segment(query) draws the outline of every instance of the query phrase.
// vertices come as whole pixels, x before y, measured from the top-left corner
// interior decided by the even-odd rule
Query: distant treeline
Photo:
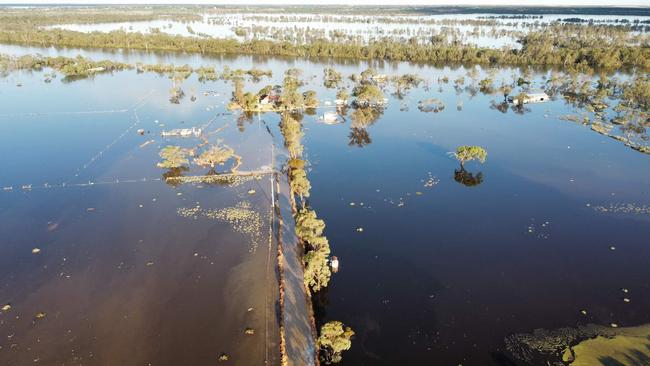
[[[532,32],[521,39],[522,49],[506,48],[502,49],[482,48],[470,45],[422,44],[415,42],[377,41],[364,45],[326,41],[316,41],[309,44],[294,44],[280,41],[254,40],[242,42],[232,39],[204,39],[171,35],[161,33],[149,34],[133,33],[122,31],[85,33],[53,29],[26,28],[22,31],[0,30],[0,43],[31,45],[46,47],[53,46],[87,48],[132,49],[152,51],[175,51],[208,54],[243,54],[277,56],[348,58],[359,59],[376,59],[430,63],[452,63],[508,65],[558,65],[585,71],[593,68],[610,69],[626,66],[635,66],[650,70],[650,48],[643,45],[628,45],[624,42],[608,42],[596,33],[579,36],[568,37],[551,29],[540,32]]]

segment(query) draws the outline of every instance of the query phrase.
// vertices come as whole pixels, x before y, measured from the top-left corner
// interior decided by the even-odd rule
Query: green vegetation
[[[379,104],[383,104],[384,97],[382,91],[376,85],[370,84],[361,84],[354,87],[352,95],[356,97],[355,104],[362,107],[369,106],[375,106]]]
[[[595,69],[605,69],[614,70],[623,66],[634,66],[650,70],[650,48],[644,46],[642,41],[632,42],[627,30],[622,30],[566,24],[552,24],[539,31],[534,30],[520,37],[521,49],[513,48],[496,49],[463,44],[406,42],[390,39],[380,39],[364,44],[313,39],[310,43],[295,43],[280,41],[253,39],[242,42],[232,39],[188,37],[170,35],[160,32],[150,34],[132,33],[123,31],[83,33],[53,28],[44,30],[41,26],[78,22],[102,22],[102,12],[66,15],[60,12],[56,17],[46,13],[5,11],[0,14],[0,43],[89,48],[136,49],[152,51],[171,51],[220,54],[248,54],[305,57],[329,57],[359,59],[380,59],[394,61],[506,65],[555,65],[564,67],[569,70],[588,71]],[[121,12],[118,16],[133,17]],[[107,14],[108,19],[116,15]]]
[[[304,268],[304,281],[305,287],[314,291],[318,291],[328,285],[331,276],[331,272],[328,263],[330,252],[330,247],[327,238],[323,236],[323,232],[325,225],[323,221],[317,218],[315,211],[303,207],[296,215],[295,219],[296,223],[296,233],[301,240],[306,244],[306,252],[303,258]]]
[[[239,157],[235,153],[233,149],[227,146],[213,145],[208,149],[203,152],[197,157],[194,159],[194,163],[200,166],[208,167],[208,166],[212,169],[219,165],[223,165],[229,160],[234,158],[239,162]],[[236,171],[236,166],[231,169]]]
[[[160,151],[159,155],[162,159],[162,161],[156,165],[161,168],[167,169],[176,168],[180,168],[189,164],[188,156],[190,152],[186,149],[176,146],[170,145],[165,147]]]
[[[458,147],[455,153],[453,153],[454,157],[459,161],[462,168],[466,162],[476,160],[481,161],[479,162],[484,163],[487,157],[487,153],[485,149],[479,146],[470,146],[464,145]]]
[[[394,77],[391,81],[392,81],[396,89],[395,93],[398,98],[402,98],[405,91],[407,91],[414,87],[418,87],[423,80],[419,76],[412,74],[405,74],[403,75]]]
[[[324,86],[327,88],[333,88],[337,87],[340,82],[341,82],[342,78],[341,74],[332,68],[325,68],[324,71]]]
[[[321,327],[318,342],[321,352],[320,358],[323,363],[328,364],[337,363],[342,360],[342,352],[351,348],[351,339],[355,333],[350,327],[344,327],[343,323],[339,321],[331,321],[326,323]]]

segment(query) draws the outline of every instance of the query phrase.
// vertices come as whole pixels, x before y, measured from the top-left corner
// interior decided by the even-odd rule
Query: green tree
[[[170,145],[165,147],[159,152],[159,156],[162,158],[162,162],[158,163],[157,166],[161,168],[167,169],[178,168],[185,166],[189,164],[189,160],[186,158],[189,154],[187,150],[182,148],[179,146],[174,146]]]
[[[308,90],[303,94],[304,102],[304,106],[307,108],[317,108],[319,104],[319,102],[317,98],[316,97],[316,92],[312,90]]]
[[[230,158],[236,157],[235,152],[233,149],[227,146],[214,145],[202,153],[193,160],[197,165],[205,167],[210,167],[213,169],[218,165],[224,165]]]
[[[350,327],[345,327],[341,321],[329,321],[322,326],[320,330],[320,334],[317,341],[321,351],[321,361],[326,364],[337,363],[341,361],[342,357],[342,352],[350,349],[352,344],[351,340],[355,333]]]
[[[470,146],[464,145],[458,147],[455,153],[453,153],[454,157],[459,161],[462,167],[464,167],[464,163],[469,161],[476,160],[481,161],[479,162],[484,163],[487,157],[487,153],[485,149],[479,146]]]
[[[356,86],[353,90],[353,94],[356,98],[356,104],[360,106],[364,106],[375,105],[379,103],[383,103],[383,94],[380,88],[375,85],[369,84],[362,84]]]

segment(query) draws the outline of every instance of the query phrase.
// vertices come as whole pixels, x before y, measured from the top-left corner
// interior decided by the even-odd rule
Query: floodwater
[[[291,40],[287,35],[297,35],[302,42],[310,42],[306,36],[337,41],[344,35],[358,42],[366,42],[387,37],[405,41],[415,36],[421,43],[428,43],[431,37],[441,33],[446,34],[448,42],[457,41],[482,47],[500,48],[504,47],[519,48],[518,38],[532,30],[537,31],[554,22],[561,22],[565,19],[578,17],[587,21],[595,21],[599,24],[618,24],[621,19],[631,23],[647,20],[645,16],[601,16],[569,14],[547,15],[532,19],[490,19],[488,14],[459,14],[404,16],[397,16],[398,22],[387,21],[387,16],[360,16],[327,14],[323,15],[286,13],[280,14],[267,13],[251,14],[216,14],[206,13],[201,21],[181,21],[161,20],[89,24],[63,24],[52,27],[81,32],[103,32],[120,31],[145,33],[160,32],[179,36],[231,38],[239,40],[262,39]],[[490,24],[475,25],[458,23],[467,20],[482,20],[490,20]]]
[[[277,363],[279,334],[277,317],[278,285],[275,262],[277,246],[270,236],[271,196],[270,175],[229,185],[209,184],[165,184],[163,170],[157,167],[159,148],[168,145],[194,147],[201,141],[191,138],[161,137],[161,131],[176,128],[202,127],[211,134],[206,137],[211,144],[219,140],[236,150],[242,160],[241,170],[254,170],[271,165],[271,138],[265,130],[256,127],[240,132],[233,115],[223,115],[222,99],[197,93],[197,102],[190,102],[190,93],[180,105],[169,104],[169,81],[153,74],[141,75],[123,73],[68,83],[56,79],[50,84],[44,83],[42,73],[14,74],[0,83],[3,106],[0,118],[2,165],[0,208],[0,301],[12,307],[0,315],[0,365],[44,364],[139,365],[215,364],[223,353],[235,364]],[[185,175],[203,175],[208,169],[194,168]],[[14,78],[23,84],[17,88]]]
[[[349,121],[335,126],[319,123],[318,116],[332,108],[325,106],[303,119],[305,154],[311,164],[308,174],[312,187],[309,204],[327,224],[325,233],[342,265],[326,289],[314,297],[317,321],[340,320],[356,331],[351,350],[344,352],[342,365],[525,365],[507,351],[505,338],[514,334],[590,324],[632,326],[650,323],[650,247],[650,157],[561,116],[585,114],[561,98],[528,106],[522,113],[490,107],[504,97],[455,91],[453,85],[436,82],[443,75],[452,80],[468,72],[465,68],[376,63],[379,72],[391,75],[408,72],[427,78],[430,88],[414,88],[401,99],[387,93],[389,104],[377,121],[362,126]],[[237,364],[258,364],[263,358],[262,313],[267,282],[260,282],[267,240],[255,248],[243,244],[250,239],[219,220],[177,214],[179,208],[221,209],[246,201],[267,221],[270,204],[260,193],[269,186],[264,179],[235,187],[170,186],[156,180],[163,173],[155,166],[157,149],[167,143],[158,137],[161,129],[202,125],[223,111],[232,87],[221,82],[200,84],[191,77],[183,87],[199,96],[194,104],[188,98],[173,106],[166,99],[171,82],[165,77],[128,71],[70,83],[43,83],[41,73],[11,73],[0,85],[3,107],[0,119],[3,172],[0,183],[15,189],[0,192],[1,275],[0,301],[12,303],[11,312],[0,315],[0,360],[16,364],[36,358],[56,362],[79,357],[89,363],[156,364],[213,364],[221,351],[242,358]],[[274,70],[273,80],[246,84],[250,91],[281,82],[283,70],[294,66],[304,70],[305,88],[315,89],[322,101],[334,101],[335,90],[322,87],[323,62],[255,57],[215,58],[181,55],[86,51],[92,57],[134,61],[187,63]],[[216,135],[241,153],[248,170],[269,164],[270,139],[266,127],[279,139],[277,114],[267,114],[237,123],[237,115],[220,115],[211,127],[230,126]],[[481,145],[489,152],[486,164],[465,164],[475,181],[457,178],[458,162],[447,154],[460,145]],[[135,103],[151,89],[155,92],[137,112],[148,134],[140,137],[133,129],[80,173],[76,171],[130,126]],[[42,183],[136,180],[146,177],[148,181],[45,189]],[[439,98],[446,107],[437,113],[420,112],[416,102],[429,98]],[[331,65],[345,75],[365,70],[367,63],[346,62]],[[83,115],[59,115],[46,112],[105,110],[128,108],[129,112]],[[533,89],[543,88],[546,70],[533,74]],[[2,45],[0,52],[18,53],[38,50]],[[517,69],[499,69],[495,79],[510,78]],[[254,339],[243,335],[248,324],[256,329]],[[44,52],[74,54],[75,50],[40,49]],[[202,96],[205,90],[216,90],[220,96]],[[37,312],[47,312],[44,319],[34,319]],[[149,138],[156,142],[139,148]],[[259,193],[247,195],[252,186]]]

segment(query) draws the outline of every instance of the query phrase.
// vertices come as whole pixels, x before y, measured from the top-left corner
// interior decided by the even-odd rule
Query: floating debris
[[[156,141],[154,140],[150,140],[146,141],[140,145],[139,144],[139,148],[143,148],[150,144],[154,143]]]
[[[433,186],[438,184],[439,182],[439,180],[435,177],[433,176],[431,172],[428,172],[428,175],[426,181],[422,181],[424,182],[424,187],[428,188],[433,187]]]
[[[193,176],[186,176],[170,177],[166,178],[166,182],[172,184],[198,183],[222,185],[231,187],[235,187],[252,180],[257,179],[257,175],[244,175],[222,174],[215,175]],[[181,195],[180,192],[176,195]]]
[[[359,227],[355,230],[358,232],[362,232],[365,230],[361,227]]]
[[[579,312],[583,315],[587,315],[587,311],[583,309],[584,310],[582,310]]]
[[[8,312],[12,307],[10,304],[6,304],[0,309],[4,312]]]
[[[46,313],[44,312],[39,312],[35,314],[35,319],[42,319],[46,317]]]
[[[631,301],[629,298],[623,298],[623,302],[628,303]]]
[[[617,328],[618,326],[618,324],[616,323],[612,323],[609,325],[613,328]]]
[[[234,207],[213,210],[207,209],[203,209],[198,206],[191,208],[178,208],[177,214],[183,217],[196,219],[199,215],[212,219],[218,219],[230,223],[233,229],[238,232],[244,234],[249,235],[251,240],[251,252],[256,251],[262,239],[261,233],[264,222],[261,215],[256,211],[252,210],[249,202],[240,202]]]
[[[650,214],[650,206],[644,205],[639,205],[632,203],[613,203],[606,206],[601,205],[595,206],[587,205],[595,210],[595,211],[603,213],[613,213],[636,214]]]
[[[32,250],[32,254],[37,254],[41,252],[41,249],[39,248],[33,248]]]
[[[247,193],[250,195],[254,195],[256,192],[254,189],[250,189]]]
[[[153,266],[154,264],[154,262],[152,261],[150,261],[146,263],[146,266]]]
[[[227,361],[229,360],[229,356],[225,353],[223,353],[219,356],[218,360],[224,362],[222,361]]]
[[[247,335],[253,335],[255,334],[255,330],[252,328],[246,328],[244,333]]]

